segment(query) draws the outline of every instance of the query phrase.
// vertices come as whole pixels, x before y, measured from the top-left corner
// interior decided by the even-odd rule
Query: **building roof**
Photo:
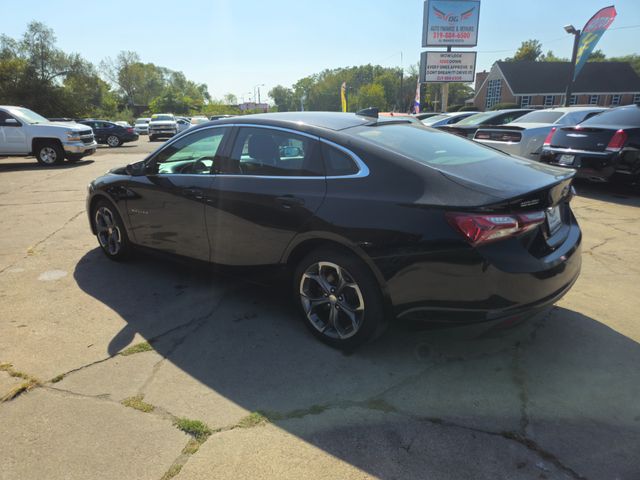
[[[514,95],[557,94],[565,93],[570,70],[570,62],[545,62],[525,61],[507,62],[501,61],[496,63],[502,72]],[[628,62],[588,62],[584,66],[576,80],[573,87],[573,94],[604,93],[640,93],[640,76],[636,73]]]

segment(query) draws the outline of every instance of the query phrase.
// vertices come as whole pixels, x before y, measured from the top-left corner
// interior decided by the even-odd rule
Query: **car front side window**
[[[311,177],[324,176],[324,170],[317,140],[309,137],[285,131],[265,128],[243,127],[239,131],[231,156],[228,167],[224,169],[220,173],[266,176],[298,176]]]
[[[150,168],[152,173],[165,174],[194,174],[201,175],[211,174],[216,157],[228,128],[216,128],[214,129],[205,129],[183,137],[164,148],[152,161]]]

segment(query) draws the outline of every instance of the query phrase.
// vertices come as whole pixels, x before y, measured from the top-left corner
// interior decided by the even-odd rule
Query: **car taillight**
[[[519,142],[521,139],[521,135],[520,133],[516,133],[508,132],[509,133],[505,133],[501,134],[501,138],[500,136],[501,141],[508,142]]]
[[[621,150],[626,142],[628,137],[627,133],[621,129],[616,131],[606,148],[606,150],[610,151],[614,151],[616,152]]]
[[[491,137],[490,133],[488,132],[480,131],[476,132],[474,139],[490,139]]]
[[[134,128],[130,127],[128,127],[127,130],[128,133],[134,133]]]
[[[545,139],[543,143],[543,146],[549,146],[551,145],[551,141],[553,136],[556,131],[556,127],[552,127],[552,128],[549,133]]]
[[[449,223],[461,233],[471,245],[475,246],[514,236],[528,231],[544,222],[545,218],[544,212],[540,211],[509,215],[493,214],[454,213],[450,212],[446,213],[446,217]]]

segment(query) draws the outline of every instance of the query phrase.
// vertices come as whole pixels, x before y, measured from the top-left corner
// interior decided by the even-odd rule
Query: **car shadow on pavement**
[[[606,202],[629,206],[640,207],[640,185],[633,185],[621,183],[595,183],[582,180],[575,180],[574,185],[578,195],[581,196]]]
[[[47,170],[57,170],[72,169],[78,167],[86,166],[94,163],[94,160],[82,160],[75,162],[71,162],[65,161],[65,163],[48,166],[43,166],[38,163],[34,157],[25,162],[10,162],[12,163],[5,162],[0,159],[0,173],[5,172],[16,171]]]
[[[557,306],[525,321],[512,324],[487,324],[450,328],[422,328],[396,321],[382,337],[349,355],[325,346],[307,332],[283,285],[262,285],[181,263],[140,254],[130,263],[111,262],[97,249],[88,252],[78,263],[73,276],[81,289],[120,315],[128,324],[109,343],[108,352],[111,356],[129,345],[137,332],[166,360],[145,385],[145,398],[177,415],[202,419],[212,427],[223,427],[243,412],[260,412],[285,435],[292,435],[369,474],[384,478],[462,478],[637,478],[640,433],[640,345],[590,317]],[[258,435],[245,439],[256,452],[266,448]],[[237,430],[219,433],[232,443]]]

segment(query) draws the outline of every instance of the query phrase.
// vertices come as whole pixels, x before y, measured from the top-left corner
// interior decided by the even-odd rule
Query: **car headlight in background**
[[[80,132],[76,131],[68,131],[66,132],[67,140],[70,141],[81,141],[80,134]]]

